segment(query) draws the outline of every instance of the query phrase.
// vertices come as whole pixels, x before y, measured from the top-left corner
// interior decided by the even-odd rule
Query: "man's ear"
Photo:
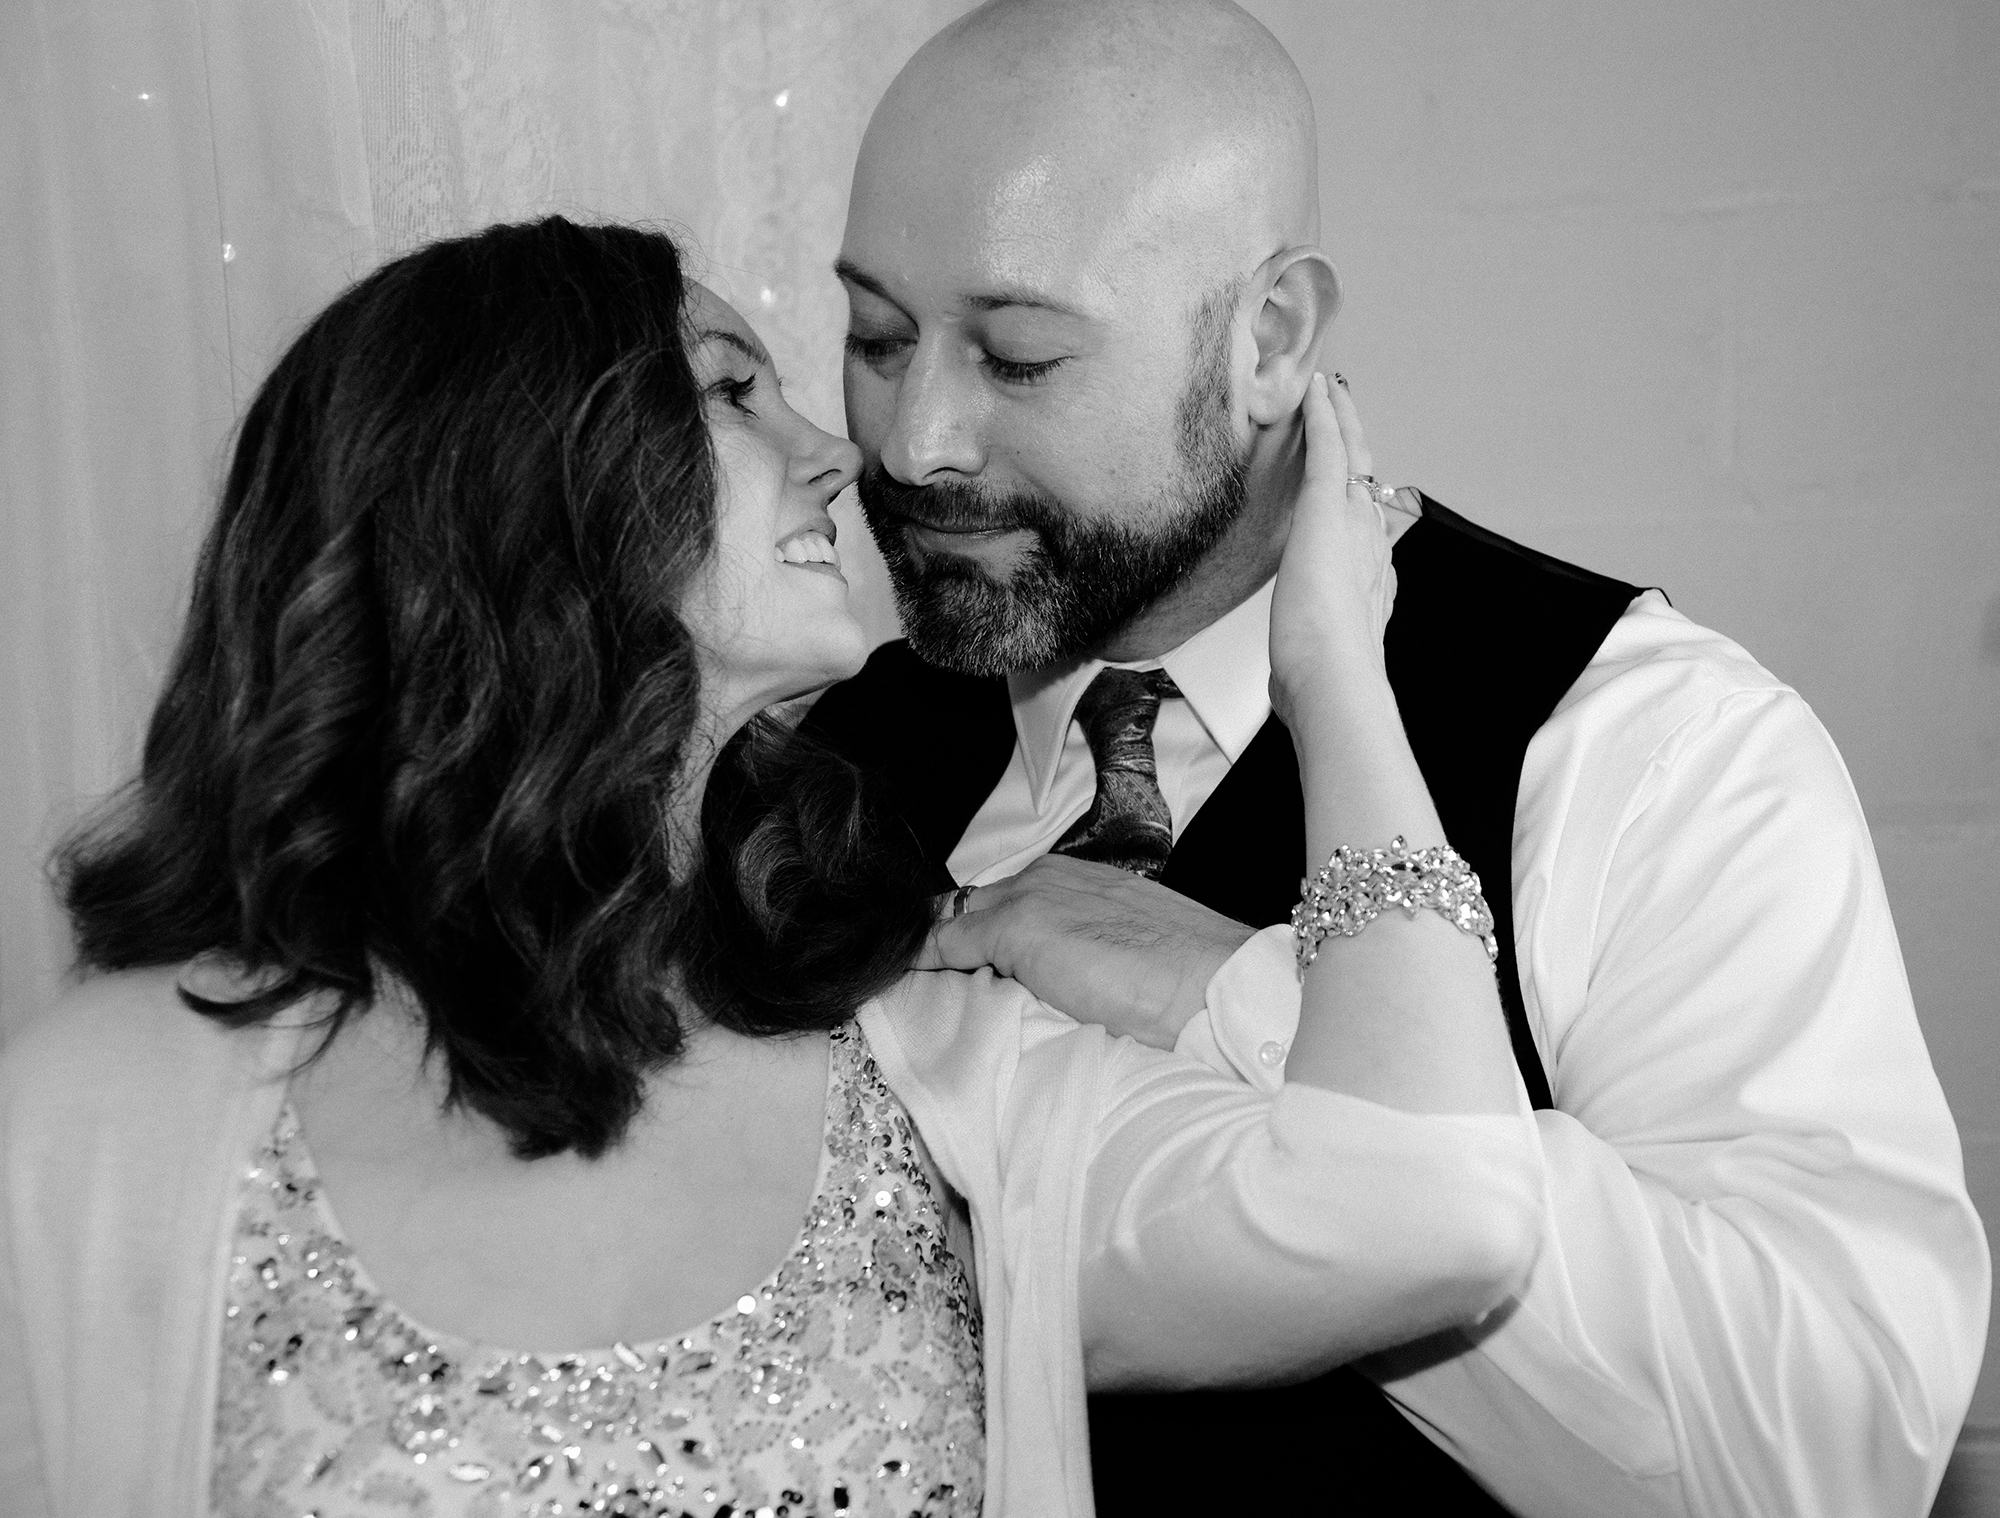
[[[1250,330],[1256,349],[1256,363],[1243,397],[1249,420],[1265,427],[1286,421],[1296,414],[1319,361],[1320,348],[1338,310],[1341,294],[1338,273],[1323,251],[1310,245],[1286,249],[1265,261],[1254,274],[1251,287],[1255,301]]]

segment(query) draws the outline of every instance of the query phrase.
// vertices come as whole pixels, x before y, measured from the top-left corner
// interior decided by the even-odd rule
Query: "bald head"
[[[1298,470],[1298,407],[1338,300],[1337,280],[1318,243],[1316,138],[1311,101],[1291,59],[1263,27],[1227,0],[992,0],[928,41],[895,80],[871,120],[857,164],[839,270],[851,301],[845,390],[850,431],[865,456],[861,498],[889,566],[912,645],[939,662],[986,670],[1037,667],[1089,650],[1120,660],[1162,651],[1237,604],[1275,570]]]
[[[1318,241],[1316,136],[1310,97],[1290,57],[1262,25],[1227,0],[993,0],[931,38],[894,81],[871,121],[856,170],[855,213],[905,219],[916,234],[928,211],[989,237],[995,266],[1024,274],[1058,261],[1069,280],[1116,287],[1122,274],[1145,278],[1158,296],[1162,283],[1204,288],[1245,275],[1281,248]]]

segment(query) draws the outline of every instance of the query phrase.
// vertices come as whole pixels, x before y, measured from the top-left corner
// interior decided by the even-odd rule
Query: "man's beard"
[[[890,477],[877,462],[858,481],[865,517],[888,568],[904,632],[920,658],[947,669],[983,677],[1048,666],[1081,656],[1100,644],[1175,587],[1206,557],[1240,515],[1247,500],[1247,470],[1229,426],[1227,371],[1203,352],[1178,407],[1176,477],[1149,524],[1087,520],[1045,494],[1025,492],[996,497],[960,480],[914,488]],[[1033,538],[1004,582],[960,554],[912,552],[903,535],[903,519],[950,530],[1026,529]]]

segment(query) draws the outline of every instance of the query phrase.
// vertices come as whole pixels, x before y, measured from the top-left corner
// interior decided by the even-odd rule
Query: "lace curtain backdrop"
[[[845,306],[832,275],[854,155],[873,104],[914,48],[967,5],[957,0],[205,0],[13,0],[0,10],[0,204],[0,500],[0,610],[6,683],[0,766],[0,1036],[54,994],[69,959],[65,928],[42,879],[41,862],[66,825],[131,771],[182,608],[189,574],[237,416],[288,339],[336,290],[382,261],[429,239],[550,212],[661,224],[692,243],[698,274],[738,305],[771,345],[795,405],[821,425],[840,431],[839,349]],[[849,500],[839,510],[845,556],[877,637],[893,626],[878,567]]]

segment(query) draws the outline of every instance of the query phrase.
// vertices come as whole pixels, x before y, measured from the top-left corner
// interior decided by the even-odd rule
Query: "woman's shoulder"
[[[88,975],[36,1010],[0,1047],[0,1055],[10,1068],[23,1064],[43,1075],[56,1075],[78,1063],[92,1063],[110,1047],[125,1048],[174,1040],[176,1023],[195,1016],[178,997],[180,966],[162,966]]]
[[[188,967],[175,965],[90,975],[42,1008],[0,1045],[0,1100],[11,1108],[44,1104],[73,1124],[93,1109],[118,1110],[149,1095],[211,1085],[250,1056],[257,1035],[242,1036],[187,1006],[179,991]]]

